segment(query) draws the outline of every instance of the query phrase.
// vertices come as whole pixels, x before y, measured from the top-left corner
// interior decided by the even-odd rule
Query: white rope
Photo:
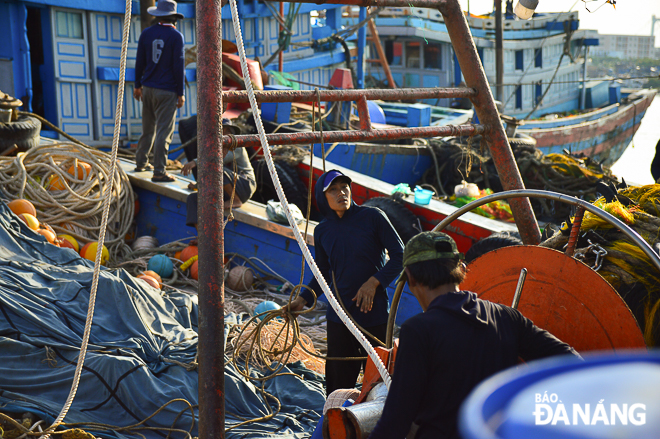
[[[384,364],[364,335],[360,332],[343,310],[332,293],[320,272],[290,211],[288,202],[284,193],[276,171],[260,115],[249,74],[236,4],[236,0],[229,0],[232,12],[232,20],[245,84],[255,122],[264,152],[265,159],[277,193],[287,218],[307,263],[320,285],[329,302],[344,324],[360,343],[371,358],[388,388],[390,387],[391,378]]]
[[[102,253],[109,213],[110,201],[112,196],[113,182],[116,171],[122,109],[124,94],[126,61],[131,14],[132,0],[126,0],[123,34],[122,41],[119,79],[111,159],[110,184],[106,185],[103,201],[103,212],[98,243],[87,315],[83,337],[73,381],[68,397],[59,415],[50,427],[45,430],[43,438],[48,439],[53,431],[62,423],[68,412],[76,395],[85,358],[92,324],[100,270]]]

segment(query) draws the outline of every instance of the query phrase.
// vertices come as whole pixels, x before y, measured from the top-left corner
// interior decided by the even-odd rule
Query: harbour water
[[[660,98],[656,97],[648,109],[639,129],[635,135],[632,142],[618,161],[612,167],[612,171],[617,177],[625,179],[627,183],[631,183],[641,185],[654,183],[650,170],[650,166],[655,154],[655,148],[657,143],[660,138]]]

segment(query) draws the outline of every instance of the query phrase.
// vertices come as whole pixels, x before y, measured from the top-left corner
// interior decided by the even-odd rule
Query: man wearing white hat
[[[136,155],[136,171],[153,170],[152,182],[171,182],[176,179],[165,171],[168,149],[173,135],[177,108],[181,108],[185,104],[184,87],[184,37],[175,27],[177,19],[184,19],[183,15],[177,12],[177,3],[173,0],[158,0],[157,6],[148,8],[148,13],[157,18],[158,22],[144,30],[140,36],[138,45],[135,68],[135,81],[134,98],[143,102],[142,113],[143,132],[139,140]],[[147,161],[152,147],[154,148],[154,161],[153,166]]]

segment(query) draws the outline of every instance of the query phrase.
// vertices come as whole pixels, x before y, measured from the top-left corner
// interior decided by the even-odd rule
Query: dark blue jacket
[[[183,35],[172,26],[156,24],[143,31],[139,38],[135,68],[135,89],[144,86],[175,92],[177,96],[184,96],[184,42]]]
[[[381,210],[373,207],[359,206],[353,202],[351,206],[340,219],[330,208],[322,189],[322,183],[317,183],[315,190],[317,205],[324,218],[314,230],[315,253],[315,261],[334,295],[335,288],[332,284],[333,272],[337,283],[336,288],[340,295],[344,305],[357,323],[366,328],[386,323],[388,316],[388,299],[385,289],[402,271],[403,244],[387,217]],[[364,313],[360,311],[353,299],[360,288],[373,275],[381,284],[377,289],[371,312]],[[323,293],[317,281],[314,279],[308,284],[319,297]],[[330,306],[327,312],[328,321],[341,322],[334,311]],[[301,295],[311,306],[314,296],[308,291],[304,291]],[[318,181],[323,182],[326,174],[322,174]],[[390,259],[386,261],[386,249]]]
[[[500,371],[516,365],[519,357],[527,361],[558,355],[578,355],[571,347],[548,332],[536,326],[518,311],[506,306],[479,299],[475,293],[467,291],[446,293],[434,299],[426,311],[409,318],[401,327],[399,343],[391,385],[381,418],[370,435],[369,439],[400,439],[405,437],[414,421],[419,427],[415,439],[459,439],[458,426],[459,407],[473,389],[482,381]]]

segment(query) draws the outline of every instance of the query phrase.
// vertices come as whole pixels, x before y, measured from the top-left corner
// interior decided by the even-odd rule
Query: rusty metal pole
[[[371,131],[372,129],[371,121],[366,97],[362,96],[357,102],[357,107],[360,124],[360,129],[364,131]]]
[[[196,0],[198,54],[197,69],[198,93],[197,108],[198,120],[199,176],[198,231],[199,253],[199,339],[198,343],[199,365],[199,439],[221,439],[225,437],[224,372],[224,289],[223,194],[223,177],[222,122],[222,39],[221,0]]]
[[[443,16],[456,55],[466,81],[467,86],[476,89],[478,93],[476,97],[471,98],[480,121],[489,130],[485,137],[504,190],[524,189],[524,185],[501,121],[482,65],[465,17],[457,0],[448,0],[440,3],[439,9]],[[537,221],[528,198],[519,198],[510,200],[512,212],[524,243],[528,245],[535,245],[539,243],[541,236]],[[468,66],[479,66],[479,68],[468,68]]]

